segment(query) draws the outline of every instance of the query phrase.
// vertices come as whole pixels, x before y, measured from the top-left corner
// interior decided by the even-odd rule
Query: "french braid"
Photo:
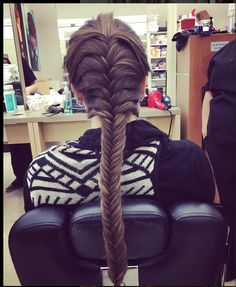
[[[113,18],[112,14],[101,14],[94,20],[90,20],[86,24],[73,34],[69,42],[69,46],[66,58],[66,67],[68,71],[70,81],[76,91],[80,93],[83,97],[87,110],[88,117],[99,116],[101,121],[101,155],[99,185],[101,192],[101,204],[103,233],[109,276],[114,285],[119,286],[122,282],[124,276],[127,270],[127,250],[124,238],[124,224],[122,216],[121,194],[121,171],[123,163],[123,155],[126,139],[126,129],[127,117],[131,114],[138,115],[138,103],[140,96],[140,90],[141,84],[148,72],[149,68],[144,50],[140,40],[133,30],[127,25],[121,21]]]

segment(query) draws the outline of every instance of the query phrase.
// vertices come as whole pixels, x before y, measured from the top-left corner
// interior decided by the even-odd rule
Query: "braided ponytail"
[[[109,277],[114,284],[119,287],[127,270],[127,250],[124,238],[124,224],[122,216],[121,183],[121,171],[123,163],[123,152],[125,147],[126,137],[126,127],[127,119],[130,114],[138,115],[138,104],[140,96],[140,88],[141,84],[149,70],[146,56],[142,45],[138,37],[130,27],[119,20],[113,18],[111,14],[103,14],[98,16],[96,20],[88,21],[80,30],[73,34],[70,40],[66,60],[66,65],[69,75],[70,82],[73,84],[74,89],[82,94],[87,110],[88,117],[99,116],[101,123],[101,155],[99,185],[101,193],[101,203],[103,234]]]

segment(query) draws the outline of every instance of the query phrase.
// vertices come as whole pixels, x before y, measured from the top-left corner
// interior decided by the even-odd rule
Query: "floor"
[[[4,234],[3,241],[4,239],[3,269],[4,273],[3,274],[3,286],[21,286],[15,271],[10,255],[8,247],[8,238],[9,232],[14,222],[24,213],[23,204],[23,199],[22,190],[18,190],[11,193],[5,193],[5,189],[14,179],[13,170],[12,172],[10,153],[6,152],[3,155],[3,160],[4,160],[3,164],[4,182],[4,206]],[[236,280],[228,282],[224,284],[227,286],[236,286]]]
[[[8,236],[10,229],[15,221],[24,213],[23,204],[23,199],[22,190],[18,190],[11,193],[6,193],[5,190],[8,185],[14,180],[14,175],[12,170],[11,163],[10,153],[6,152],[8,153],[3,153],[3,158],[4,162],[3,169],[4,178],[3,187],[4,195],[3,199],[4,205],[4,214],[3,212],[4,220],[4,235],[3,239],[4,241],[3,264],[3,280],[4,286],[21,286],[15,271],[10,255],[8,245]]]

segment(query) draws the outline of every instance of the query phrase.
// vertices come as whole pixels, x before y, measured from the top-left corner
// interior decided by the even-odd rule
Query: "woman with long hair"
[[[62,145],[54,146],[33,160],[27,174],[27,184],[25,190],[25,211],[29,210],[38,206],[47,205],[63,205],[71,210],[81,204],[88,202],[100,200],[101,204],[103,233],[109,276],[113,283],[118,287],[122,282],[128,266],[126,245],[124,238],[124,223],[122,217],[122,197],[150,197],[165,203],[176,201],[197,200],[205,202],[212,202],[214,197],[214,184],[211,169],[203,151],[196,145],[188,141],[171,141],[165,133],[146,121],[138,119],[139,111],[139,100],[144,95],[145,85],[145,79],[149,71],[149,67],[143,46],[139,38],[128,25],[109,14],[101,14],[95,19],[89,21],[76,32],[71,37],[66,58],[66,64],[69,80],[76,97],[85,104],[93,129],[88,130],[77,140],[71,140]]]

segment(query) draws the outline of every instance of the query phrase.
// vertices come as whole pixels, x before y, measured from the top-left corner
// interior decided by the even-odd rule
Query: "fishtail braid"
[[[103,14],[98,16],[96,20],[89,21],[78,31],[72,36],[69,43],[69,47],[66,59],[66,65],[73,88],[82,94],[87,110],[88,117],[99,116],[101,123],[101,155],[99,185],[101,193],[101,203],[103,234],[109,276],[115,286],[119,286],[122,282],[128,266],[127,257],[127,249],[124,238],[125,229],[122,216],[121,191],[121,171],[123,163],[123,153],[126,141],[126,129],[127,117],[131,114],[138,115],[138,104],[140,96],[140,90],[141,84],[149,70],[147,59],[142,44],[138,37],[130,27],[121,21],[113,18],[112,14]]]

